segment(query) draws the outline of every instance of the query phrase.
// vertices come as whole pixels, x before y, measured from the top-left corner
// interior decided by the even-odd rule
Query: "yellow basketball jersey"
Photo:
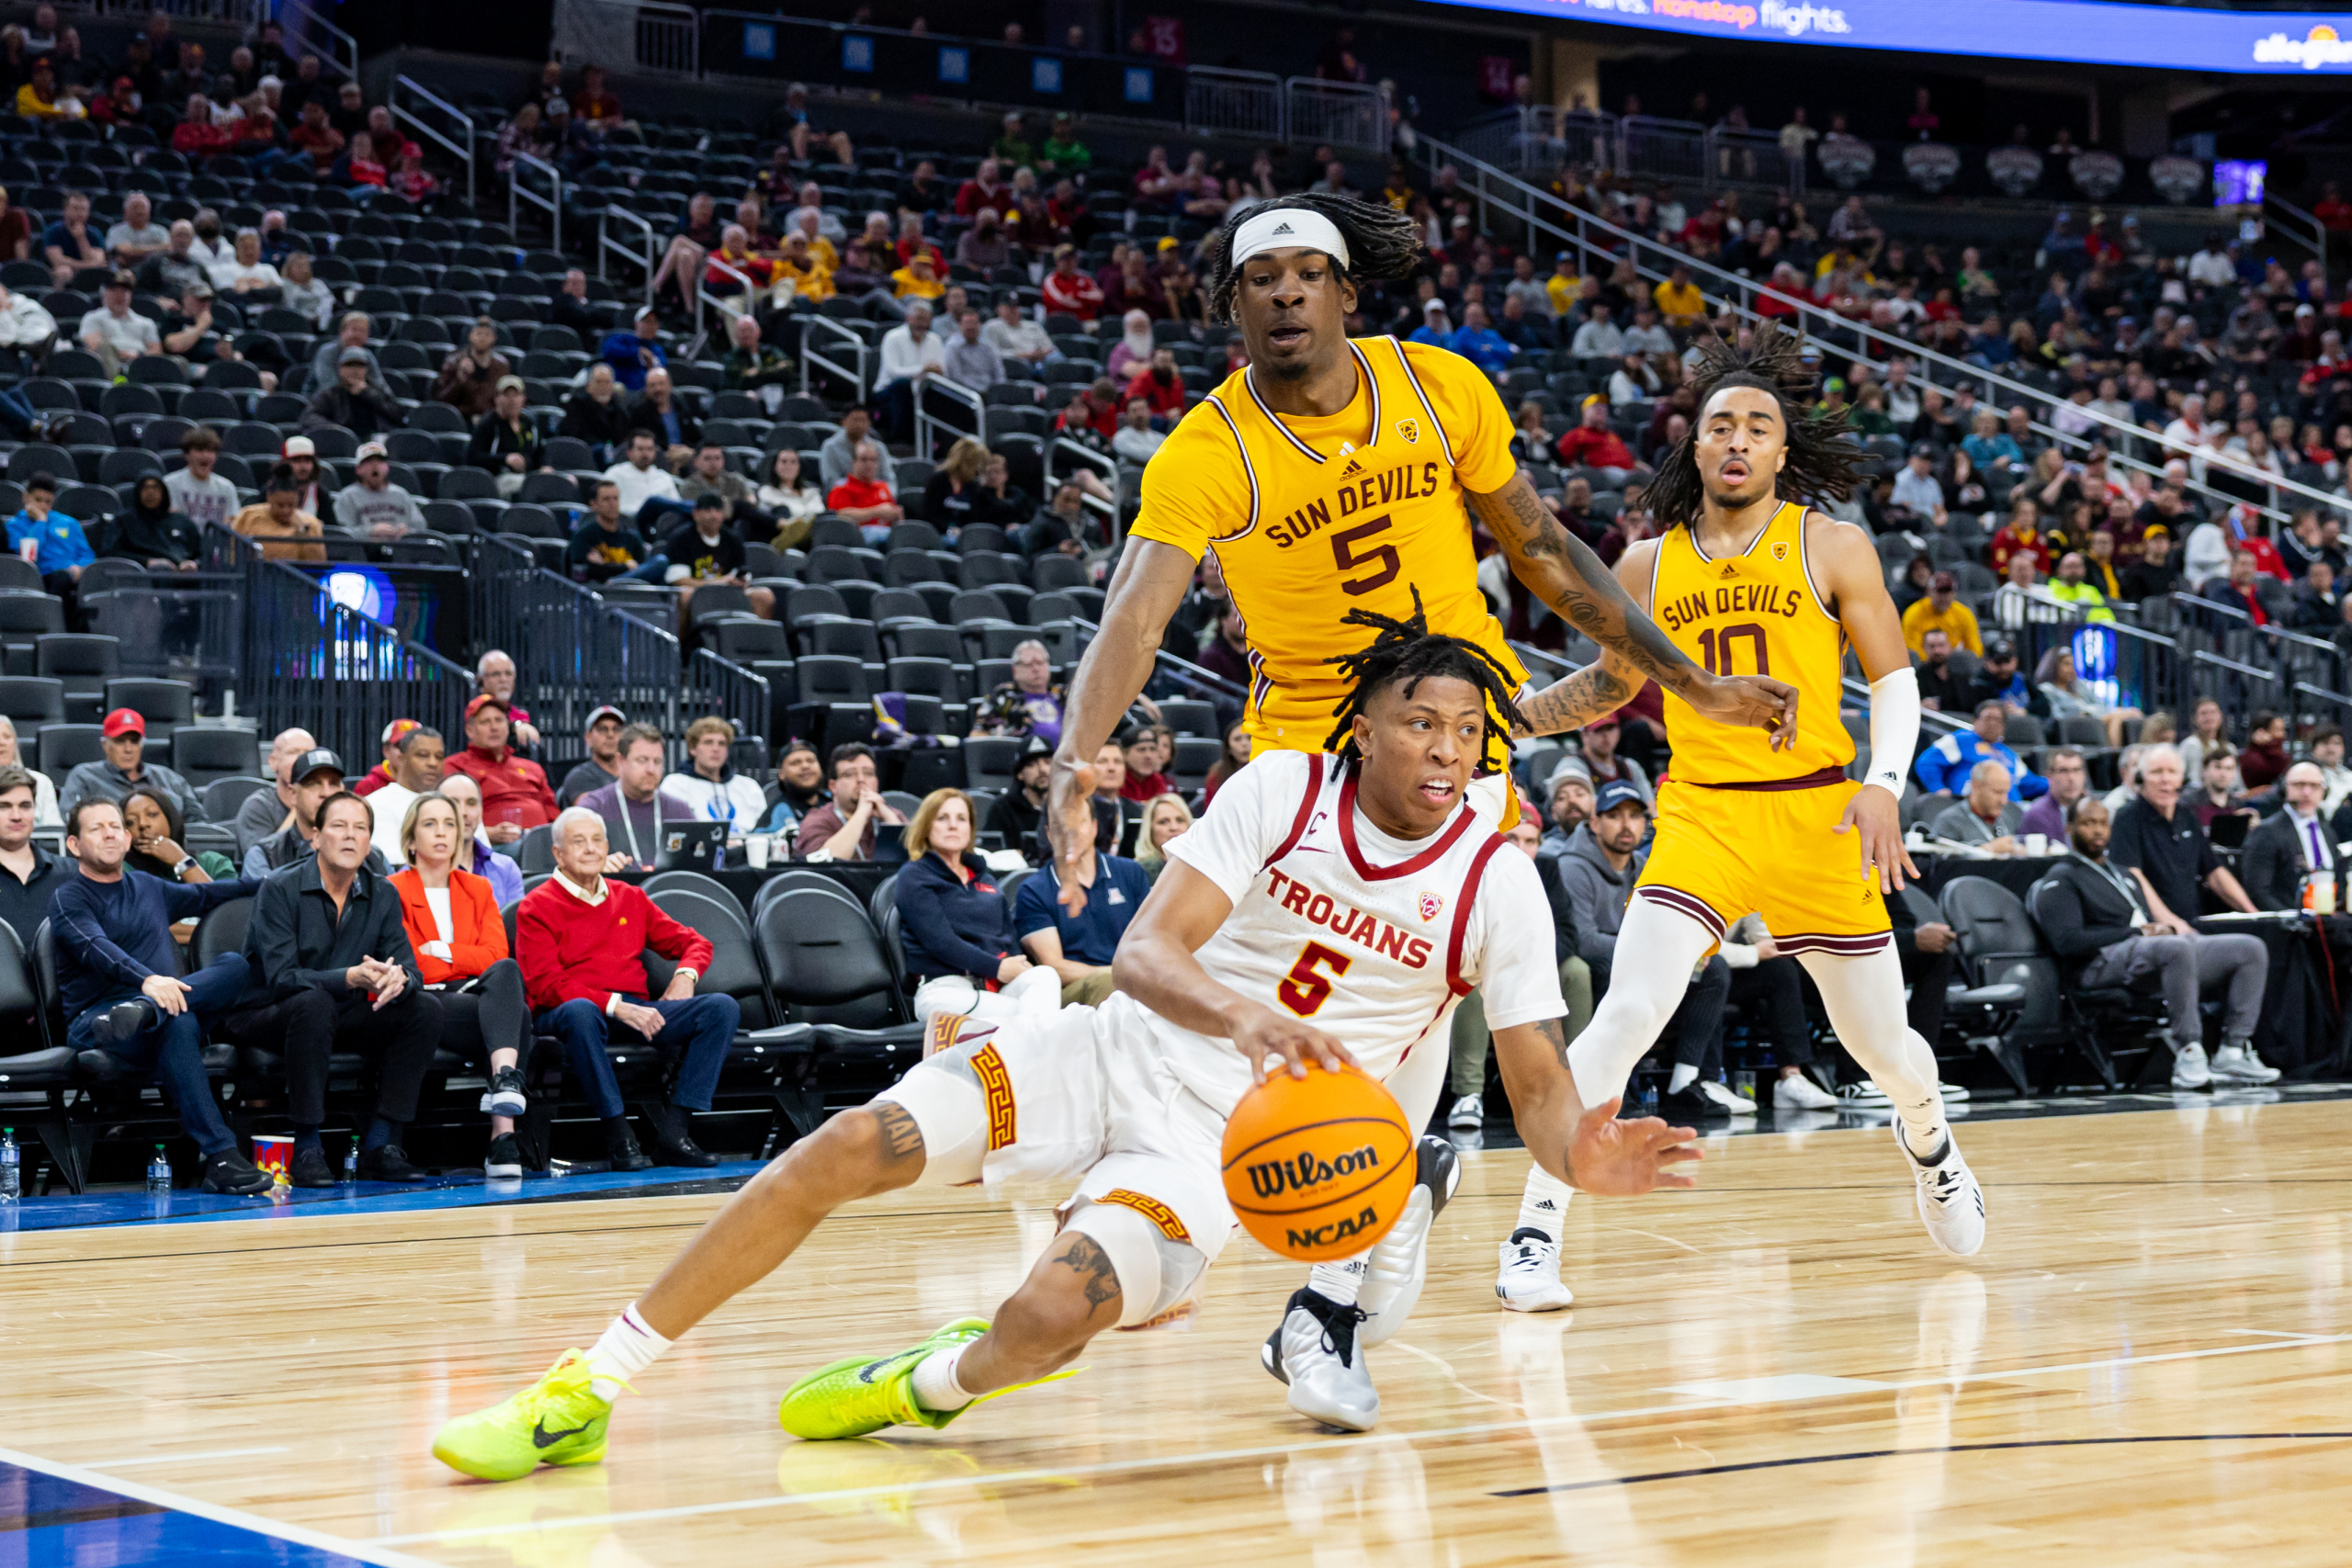
[[[1479,643],[1521,683],[1527,678],[1479,590],[1464,491],[1493,492],[1515,474],[1509,420],[1486,374],[1453,353],[1385,336],[1350,342],[1359,370],[1357,396],[1338,414],[1315,419],[1276,414],[1259,395],[1247,369],[1237,372],[1185,417],[1148,464],[1134,536],[1175,546],[1196,558],[1214,551],[1246,630],[1253,675],[1246,716],[1261,749],[1322,750],[1348,687],[1329,659],[1371,642],[1373,631],[1341,622],[1356,607],[1407,619],[1417,590],[1430,629]]]
[[[1721,675],[1767,675],[1794,686],[1799,691],[1798,739],[1792,750],[1773,751],[1762,728],[1727,726],[1701,716],[1670,690],[1663,694],[1674,779],[1705,785],[1791,780],[1846,766],[1856,753],[1840,718],[1844,629],[1810,579],[1804,542],[1804,506],[1784,502],[1746,552],[1724,560],[1708,557],[1687,526],[1671,528],[1659,541],[1653,558],[1651,615],[1671,641],[1709,672]]]

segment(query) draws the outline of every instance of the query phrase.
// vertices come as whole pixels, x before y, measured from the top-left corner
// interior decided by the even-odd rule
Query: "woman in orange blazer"
[[[492,1081],[481,1107],[492,1114],[492,1137],[484,1166],[487,1179],[520,1178],[521,1153],[514,1134],[514,1119],[527,1108],[519,1064],[531,1027],[523,976],[509,950],[506,933],[490,881],[458,866],[463,837],[455,803],[436,792],[419,795],[408,807],[400,834],[409,865],[388,879],[401,901],[403,923],[423,979],[441,1002],[444,1046],[477,1061],[486,1057]]]

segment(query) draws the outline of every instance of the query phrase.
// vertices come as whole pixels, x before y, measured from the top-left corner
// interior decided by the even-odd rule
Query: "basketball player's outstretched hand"
[[[1865,785],[1854,794],[1834,830],[1838,833],[1859,832],[1861,874],[1865,882],[1875,873],[1882,893],[1891,893],[1903,887],[1905,874],[1916,880],[1920,874],[1903,845],[1899,807],[1893,794],[1881,785]]]
[[[1567,1161],[1570,1182],[1584,1193],[1604,1195],[1638,1195],[1658,1188],[1692,1188],[1696,1178],[1669,1171],[1663,1168],[1702,1159],[1692,1129],[1674,1127],[1657,1118],[1617,1120],[1622,1097],[1593,1107],[1581,1116],[1571,1137]]]
[[[1286,1068],[1294,1077],[1306,1078],[1310,1060],[1332,1071],[1353,1065],[1353,1058],[1338,1040],[1295,1018],[1287,1018],[1268,1009],[1259,1008],[1237,1026],[1231,1037],[1235,1045],[1251,1062],[1254,1083],[1265,1083],[1271,1072]]]
[[[1059,903],[1073,916],[1082,913],[1087,899],[1080,875],[1083,855],[1095,840],[1095,822],[1092,807],[1097,774],[1090,761],[1069,762],[1057,754],[1053,761],[1049,783],[1049,797],[1044,826],[1055,857]]]
[[[1737,676],[1717,679],[1692,705],[1705,717],[1728,725],[1762,728],[1769,732],[1772,750],[1791,749],[1796,741],[1799,693],[1793,685],[1765,676]]]

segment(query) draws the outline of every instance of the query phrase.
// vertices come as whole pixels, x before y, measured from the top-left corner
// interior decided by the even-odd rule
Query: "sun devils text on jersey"
[[[1464,493],[1499,491],[1517,471],[1509,446],[1512,429],[1490,381],[1473,365],[1450,352],[1382,336],[1350,343],[1359,370],[1357,395],[1339,414],[1312,419],[1274,413],[1245,371],[1237,372],[1184,418],[1147,467],[1135,536],[1173,545],[1197,558],[1213,550],[1246,628],[1253,676],[1246,716],[1260,749],[1320,750],[1348,686],[1326,660],[1371,639],[1371,633],[1340,624],[1354,607],[1406,619],[1418,589],[1430,631],[1477,642],[1521,682],[1526,677],[1479,591]]]

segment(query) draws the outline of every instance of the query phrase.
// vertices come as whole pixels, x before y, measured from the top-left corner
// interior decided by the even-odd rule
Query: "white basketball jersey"
[[[1373,825],[1355,802],[1355,767],[1335,756],[1276,750],[1261,755],[1226,783],[1194,828],[1167,845],[1168,856],[1211,878],[1234,900],[1232,913],[1195,955],[1210,976],[1244,996],[1307,1021],[1340,1041],[1372,1077],[1387,1078],[1414,1049],[1445,1051],[1450,1015],[1462,996],[1482,985],[1489,1027],[1499,1029],[1564,1015],[1555,956],[1554,921],[1533,863],[1461,804],[1438,832],[1419,841],[1392,839]],[[1182,1029],[1118,993],[1105,1008],[1153,1032],[1175,1077],[1222,1114],[1251,1086],[1248,1062],[1228,1042]]]

